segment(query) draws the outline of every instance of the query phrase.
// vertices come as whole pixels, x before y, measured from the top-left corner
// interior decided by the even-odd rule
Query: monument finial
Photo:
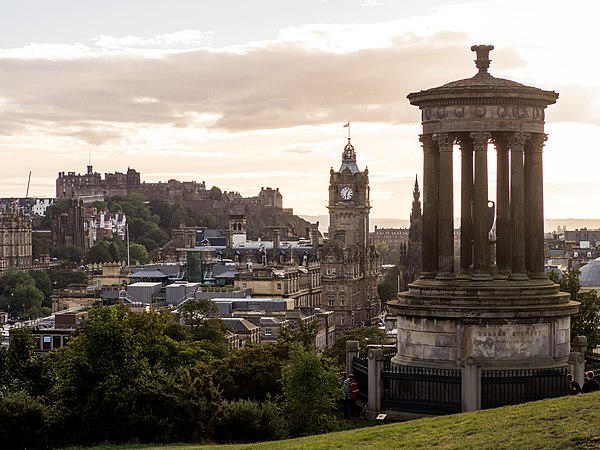
[[[494,49],[494,45],[473,45],[470,50],[476,52],[477,58],[475,61],[476,66],[479,70],[479,73],[487,73],[487,69],[489,68],[491,61],[489,57],[489,52]]]

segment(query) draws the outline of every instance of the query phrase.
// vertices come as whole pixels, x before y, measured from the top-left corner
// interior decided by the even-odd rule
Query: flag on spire
[[[347,122],[347,123],[342,126],[344,127],[349,127],[350,123],[351,122]]]

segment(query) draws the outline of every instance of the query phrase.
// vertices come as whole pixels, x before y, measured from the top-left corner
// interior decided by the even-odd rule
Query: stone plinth
[[[475,356],[481,367],[515,367],[542,368],[565,367],[570,351],[570,316],[578,311],[578,303],[570,300],[568,294],[557,291],[559,286],[547,280],[510,281],[506,280],[475,281],[458,279],[450,281],[420,279],[409,286],[409,291],[398,294],[397,300],[388,303],[391,313],[398,316],[398,352],[393,360],[393,364],[454,368],[463,366],[467,358]]]

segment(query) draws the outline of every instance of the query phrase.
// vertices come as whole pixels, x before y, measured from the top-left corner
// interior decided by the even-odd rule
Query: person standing
[[[343,407],[344,418],[348,419],[351,418],[351,398],[350,400],[351,392],[351,386],[354,379],[353,374],[349,374],[347,378],[344,380],[343,385],[344,400]]]
[[[597,381],[596,382],[595,376],[593,371],[588,371],[586,374],[586,379],[581,390],[582,393],[586,393],[600,390],[600,386]]]
[[[580,394],[582,391],[581,387],[578,382],[573,379],[573,375],[568,373],[567,378],[571,390],[571,394],[574,395]]]
[[[350,417],[354,417],[356,414],[356,410],[357,410],[356,406],[358,395],[359,390],[358,388],[358,384],[357,379],[353,378],[350,385]]]

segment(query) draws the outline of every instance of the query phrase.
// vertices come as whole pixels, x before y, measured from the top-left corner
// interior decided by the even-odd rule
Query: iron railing
[[[395,366],[382,372],[383,386],[383,394],[382,405],[384,410],[391,410],[432,415],[453,414],[461,411],[461,371],[457,369],[443,369],[406,366]]]
[[[557,368],[554,369],[495,370],[481,370],[481,408],[485,409],[514,404],[518,404],[541,399],[562,396],[570,393],[568,384],[566,380],[567,368]]]
[[[358,384],[358,400],[366,403],[368,399],[368,358],[353,357],[352,368],[354,377]]]

